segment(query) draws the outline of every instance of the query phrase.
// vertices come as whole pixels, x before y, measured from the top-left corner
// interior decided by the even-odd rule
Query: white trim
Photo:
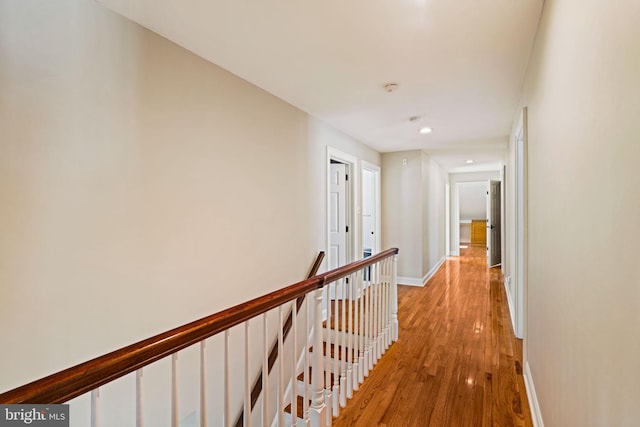
[[[442,257],[434,267],[427,273],[423,279],[423,284],[426,285],[427,281],[431,279],[433,276],[444,263],[446,261],[446,257]]]
[[[445,185],[445,252],[446,256],[451,255],[451,228],[450,224],[451,220],[451,204],[450,200],[451,194],[451,188],[448,175]]]
[[[523,107],[513,144],[514,143],[515,160],[514,169],[515,178],[514,187],[514,214],[515,236],[514,241],[515,265],[509,269],[513,272],[512,277],[515,282],[513,301],[515,315],[511,318],[516,337],[525,338],[525,318],[527,267],[527,197],[527,108]]]
[[[525,386],[530,407],[533,425],[535,427],[544,427],[544,424],[540,408],[535,389],[534,383],[528,362],[525,363],[524,378]]]
[[[421,287],[424,286],[424,282],[419,278],[415,278],[402,276],[398,276],[397,279],[397,283],[400,285],[404,285],[417,286]]]
[[[418,278],[408,277],[402,276],[398,276],[397,281],[398,284],[424,287],[429,279],[430,280],[433,276],[444,263],[446,261],[446,257],[442,257],[438,262],[422,279]]]
[[[513,324],[515,330],[515,319],[514,304],[514,300],[512,299],[512,295],[510,291],[510,287],[508,281],[508,277],[503,273],[503,282],[505,289],[505,290],[507,297],[508,306],[512,323]],[[517,337],[520,338],[522,337]]]

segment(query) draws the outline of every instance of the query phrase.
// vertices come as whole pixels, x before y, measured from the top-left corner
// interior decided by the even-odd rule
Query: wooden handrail
[[[250,396],[250,409],[253,410],[262,391],[262,379],[263,371],[261,366],[259,373],[252,386]],[[270,373],[278,357],[278,342],[276,338],[271,347],[271,350],[268,356],[268,363],[267,372]],[[317,275],[319,269],[325,256],[325,251],[320,251],[306,278],[309,279]],[[293,325],[293,310],[290,310],[282,327],[283,336],[283,340],[286,339]],[[241,411],[234,424],[235,427],[242,427],[244,420],[244,412]],[[305,299],[306,295],[296,298],[296,310],[299,311]]]
[[[322,288],[326,283],[338,279],[398,252],[398,249],[391,249],[362,260],[294,284],[179,327],[119,349],[107,354],[56,373],[6,392],[0,394],[0,404],[31,403],[53,404],[66,402],[72,399],[203,340],[288,302],[303,296],[311,291]]]
[[[318,274],[318,271],[325,257],[325,253],[324,251],[320,251],[309,272],[307,276],[307,280]]]
[[[335,269],[323,274],[326,283],[329,283],[345,277],[374,263],[398,254],[398,248],[392,248],[371,256]]]

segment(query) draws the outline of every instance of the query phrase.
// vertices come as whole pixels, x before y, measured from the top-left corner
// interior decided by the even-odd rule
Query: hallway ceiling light
[[[432,128],[428,127],[422,127],[421,129],[420,127],[419,133],[424,134],[428,134],[432,132],[433,131]]]
[[[466,160],[466,163],[469,164],[470,164],[474,163],[474,160]]]

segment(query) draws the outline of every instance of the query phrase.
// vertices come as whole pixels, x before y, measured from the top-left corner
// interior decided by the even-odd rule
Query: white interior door
[[[487,263],[490,268],[501,264],[501,200],[500,181],[490,180],[487,195]]]
[[[329,269],[333,269],[345,265],[347,260],[347,223],[346,190],[346,165],[341,163],[330,163],[329,191],[329,248],[328,259]]]

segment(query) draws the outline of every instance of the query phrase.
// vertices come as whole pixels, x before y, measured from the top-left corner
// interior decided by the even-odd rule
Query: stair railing
[[[286,340],[292,328],[294,321],[293,316],[299,312],[305,301],[306,295],[296,299],[295,305],[288,313],[286,319],[282,325],[283,340]],[[263,371],[260,369],[259,373],[253,384],[250,394],[250,398],[249,413],[253,410],[261,394],[263,385],[262,380]],[[275,340],[272,345],[268,358],[268,373],[271,373],[279,354],[279,341]],[[313,277],[316,276],[323,261],[325,256],[325,251],[320,251],[307,276],[307,280]],[[244,423],[245,413],[244,407],[237,417],[233,427],[243,427]],[[293,342],[298,342],[294,337]]]
[[[128,346],[1,394],[0,403],[45,404],[64,403],[89,393],[91,403],[90,420],[77,420],[71,407],[71,425],[100,427],[100,387],[135,372],[135,426],[143,427],[145,420],[143,386],[143,368],[170,357],[171,427],[179,427],[181,421],[179,411],[178,353],[196,344],[200,345],[199,405],[200,425],[208,425],[211,419],[220,419],[225,427],[232,427],[230,388],[230,328],[244,324],[244,331],[243,426],[250,426],[254,418],[263,426],[271,426],[274,419],[279,427],[302,425],[324,427],[331,425],[332,415],[336,415],[392,342],[398,339],[397,302],[397,248],[392,248],[364,259],[316,276]],[[221,415],[207,411],[211,398],[207,395],[206,368],[207,339],[222,333],[224,338],[222,351],[224,362],[222,383],[224,403]],[[260,415],[253,413],[251,406],[251,365],[249,361],[249,322],[262,322],[263,344],[261,373],[262,391]],[[291,305],[291,365],[284,369],[284,335],[282,326],[277,328],[278,363],[277,376],[269,371],[270,338],[267,315],[271,310],[277,310],[280,326],[285,322],[284,310]],[[311,338],[299,358],[295,344],[299,335],[297,317],[300,310],[306,320],[302,336]],[[298,397],[296,376],[301,372],[305,380],[302,389],[302,417],[297,416]],[[275,414],[270,405],[270,381],[276,384]],[[306,297],[306,303],[298,306],[294,301]],[[285,406],[287,393],[291,404],[287,413]],[[285,386],[286,373],[291,373],[290,382]]]

